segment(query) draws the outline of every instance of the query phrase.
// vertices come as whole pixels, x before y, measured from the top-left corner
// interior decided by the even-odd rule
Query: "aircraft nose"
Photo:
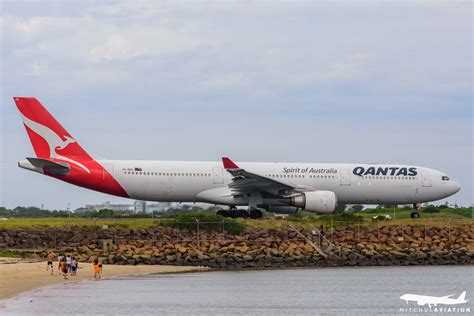
[[[457,182],[453,181],[452,182],[452,194],[454,194],[458,192],[459,190],[460,192],[461,187]]]

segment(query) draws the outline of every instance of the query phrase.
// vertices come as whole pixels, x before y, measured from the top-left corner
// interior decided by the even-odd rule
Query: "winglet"
[[[239,168],[230,158],[226,157],[222,157],[222,161],[225,169],[239,169]]]

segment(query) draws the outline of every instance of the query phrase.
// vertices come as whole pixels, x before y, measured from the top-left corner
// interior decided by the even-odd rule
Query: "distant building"
[[[134,202],[134,212],[137,213],[141,213],[146,212],[147,208],[147,204],[146,201],[140,201],[138,200]]]
[[[149,213],[156,212],[165,211],[171,208],[176,207],[176,203],[170,202],[155,202],[157,203],[153,203],[147,204],[146,208],[146,212]]]
[[[132,204],[112,204],[108,201],[101,204],[95,204],[85,205],[83,209],[91,211],[98,211],[104,209],[108,209],[116,211],[131,211],[134,209]]]

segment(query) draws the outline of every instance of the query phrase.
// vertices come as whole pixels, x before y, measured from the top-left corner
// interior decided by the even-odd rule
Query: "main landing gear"
[[[420,217],[419,208],[420,210],[420,203],[417,203],[413,204],[413,209],[414,209],[411,214],[410,217],[414,219],[416,219]]]
[[[229,210],[218,210],[215,214],[228,218],[248,218],[257,219],[262,217],[263,215],[261,211],[253,209],[249,212],[245,210],[241,209],[233,208]]]

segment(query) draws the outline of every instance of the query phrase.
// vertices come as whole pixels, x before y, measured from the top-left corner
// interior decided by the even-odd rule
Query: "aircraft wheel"
[[[218,210],[216,213],[216,215],[219,215],[225,217],[230,217],[229,211],[225,210]]]
[[[415,219],[420,217],[420,215],[418,211],[413,211],[410,216],[411,218]]]
[[[236,218],[238,217],[237,210],[235,209],[231,209],[227,211],[228,216],[226,217],[232,218]]]
[[[249,216],[249,213],[246,211],[241,209],[236,211],[237,215],[237,217],[246,218],[250,217]]]
[[[251,210],[250,213],[250,218],[255,219],[263,218],[262,217],[263,215],[261,211],[259,210]]]

